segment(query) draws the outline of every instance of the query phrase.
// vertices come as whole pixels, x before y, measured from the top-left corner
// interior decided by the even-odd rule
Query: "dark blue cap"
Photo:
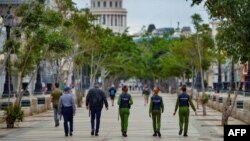
[[[64,90],[65,92],[71,90],[71,88],[69,87],[65,87]]]

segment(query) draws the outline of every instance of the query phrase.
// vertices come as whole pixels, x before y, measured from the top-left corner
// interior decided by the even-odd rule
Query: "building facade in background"
[[[118,33],[122,33],[126,30],[127,26],[127,11],[124,7],[123,9],[123,0],[91,0],[90,3],[90,10],[93,15],[97,16],[97,20],[94,21],[94,24],[96,24],[100,25],[105,28],[110,28],[113,32]]]

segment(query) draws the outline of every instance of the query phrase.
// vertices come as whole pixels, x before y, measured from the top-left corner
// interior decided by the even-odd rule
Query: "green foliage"
[[[23,121],[24,116],[24,112],[22,110],[20,105],[10,105],[5,109],[4,110],[4,118],[7,124],[8,129],[9,128],[13,128],[14,127],[14,123]]]
[[[212,18],[219,21],[220,22],[219,26],[217,40],[219,49],[226,52],[226,55],[231,56],[236,59],[233,60],[239,60],[243,63],[250,60],[250,56],[248,52],[250,51],[250,40],[249,42],[250,34],[249,35],[250,27],[250,13],[249,9],[250,5],[250,1],[248,0],[210,0],[208,1],[204,1],[204,4],[208,11],[211,17]],[[192,0],[193,4],[199,4],[203,1],[201,0]]]
[[[200,26],[203,21],[200,15],[196,13],[191,16],[192,20],[192,22],[194,25],[197,32],[199,32],[201,27],[202,26]]]
[[[204,93],[203,92],[201,99],[201,103],[204,104],[208,103],[209,98],[208,94]]]
[[[20,47],[20,42],[18,40],[10,39],[8,40],[6,40],[4,46],[4,50],[2,51],[6,52],[10,49],[12,49],[12,52],[19,49]]]
[[[65,14],[65,12],[71,10],[69,11],[76,10],[75,5],[75,3],[71,0],[55,0],[56,3],[60,11],[63,11]]]
[[[73,43],[73,42],[64,35],[63,35],[59,32],[53,32],[49,34],[48,37],[48,51],[52,51],[58,53],[62,53],[66,51],[67,50],[68,50],[72,49]]]
[[[61,13],[51,10],[46,10],[46,12],[44,12],[43,18],[43,22],[44,24],[52,27],[52,28],[56,28],[60,26],[63,20],[63,15]]]
[[[69,20],[64,20],[63,22],[63,26],[67,28],[70,28],[72,26],[72,22]]]

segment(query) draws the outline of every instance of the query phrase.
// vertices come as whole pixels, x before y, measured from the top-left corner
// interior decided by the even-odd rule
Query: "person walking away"
[[[159,88],[154,88],[153,91],[154,94],[153,95],[151,98],[149,109],[149,116],[152,117],[153,127],[154,132],[153,136],[157,136],[157,134],[160,138],[161,136],[160,130],[161,126],[161,113],[165,112],[164,111],[164,104],[161,96],[158,95],[159,91]]]
[[[184,135],[182,136],[186,137],[188,136],[187,134],[188,130],[189,118],[190,111],[189,110],[189,106],[190,104],[195,113],[195,115],[197,115],[195,107],[192,102],[191,98],[190,97],[186,92],[186,87],[185,85],[180,89],[182,89],[182,93],[177,97],[176,103],[175,110],[173,114],[174,115],[175,115],[178,108],[179,106],[179,135],[181,135],[183,130],[183,123],[184,125]]]
[[[114,106],[114,102],[116,91],[115,87],[114,86],[113,84],[109,90],[109,92],[111,100],[112,106]]]
[[[71,92],[71,88],[70,87],[66,87],[65,89],[64,87],[64,94],[60,97],[58,107],[58,111],[60,115],[63,115],[64,123],[64,129],[65,135],[67,138],[68,134],[71,136],[73,135],[73,117],[75,114],[76,109],[75,102],[73,95]]]
[[[144,105],[147,105],[148,103],[149,97],[151,92],[150,88],[148,84],[146,84],[146,85],[143,89],[144,101]]]
[[[94,136],[92,135],[98,136],[99,134],[100,121],[101,113],[103,106],[104,103],[107,111],[108,109],[108,103],[104,91],[99,88],[99,84],[97,82],[94,87],[95,88],[90,89],[87,95],[86,100],[86,108],[90,111],[91,119],[91,135]]]
[[[59,99],[62,94],[62,92],[59,88],[59,83],[55,83],[54,85],[54,89],[51,94],[51,101],[53,106],[54,116],[55,127],[58,127],[59,125],[59,120],[58,111],[58,107]]]
[[[121,131],[123,136],[126,137],[127,137],[128,120],[128,118],[130,114],[130,108],[133,103],[133,101],[131,95],[126,92],[128,92],[128,88],[127,86],[123,86],[122,89],[122,94],[119,96],[117,104],[119,105],[119,113],[121,120]]]

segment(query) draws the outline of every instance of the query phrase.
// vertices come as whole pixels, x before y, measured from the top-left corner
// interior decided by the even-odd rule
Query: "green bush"
[[[209,97],[206,93],[203,93],[201,99],[201,103],[204,104],[208,103]]]
[[[15,105],[9,105],[4,111],[4,118],[6,122],[7,126],[7,128],[14,128],[14,124],[17,122],[19,122],[23,121],[24,116],[24,112],[22,110],[20,105],[13,104]]]

